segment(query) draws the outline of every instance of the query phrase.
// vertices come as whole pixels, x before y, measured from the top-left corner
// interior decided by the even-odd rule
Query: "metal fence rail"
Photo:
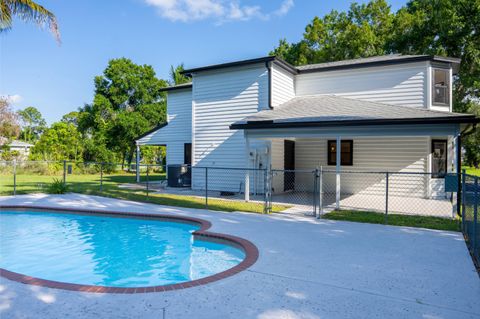
[[[478,208],[480,201],[480,192],[479,177],[469,175],[464,172],[462,174],[462,230],[466,240],[467,246],[480,268],[480,223],[478,215]]]

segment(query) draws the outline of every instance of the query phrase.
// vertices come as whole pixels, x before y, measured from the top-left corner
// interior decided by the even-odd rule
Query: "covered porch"
[[[468,115],[409,108],[329,96],[318,96],[294,99],[275,109],[261,112],[232,125],[231,129],[243,129],[247,147],[255,140],[265,141],[270,147],[270,166],[272,171],[271,190],[273,202],[295,204],[296,210],[318,211],[338,209],[357,210],[445,217],[453,217],[457,210],[457,192],[445,188],[445,175],[459,172],[460,166],[461,133],[475,118]],[[248,168],[253,164],[249,161]]]

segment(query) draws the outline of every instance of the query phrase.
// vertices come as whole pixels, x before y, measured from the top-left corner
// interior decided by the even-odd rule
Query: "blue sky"
[[[91,102],[93,97],[93,77],[101,74],[109,59],[123,57],[131,58],[135,63],[152,65],[160,78],[167,78],[170,65],[176,65],[183,62],[186,68],[264,56],[277,44],[280,38],[285,38],[289,41],[299,41],[306,25],[315,15],[322,16],[333,9],[341,11],[348,9],[351,1],[330,1],[272,0],[267,1],[253,0],[87,0],[77,1],[51,0],[38,0],[38,2],[56,14],[60,28],[62,44],[58,45],[48,30],[40,30],[34,25],[15,20],[12,31],[0,34],[0,95],[9,95],[16,110],[31,105],[37,107],[49,123],[59,120],[62,115]],[[391,0],[392,9],[396,10],[406,2],[401,0]]]

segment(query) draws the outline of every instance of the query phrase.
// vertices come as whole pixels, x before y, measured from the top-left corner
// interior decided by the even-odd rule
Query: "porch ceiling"
[[[346,98],[332,95],[319,95],[317,96],[310,96],[296,97],[272,110],[265,110],[236,122],[231,125],[230,129],[289,128],[312,127],[353,126],[376,125],[419,124],[441,124],[478,123],[480,120],[473,115],[468,114],[444,112],[410,107],[406,107]]]

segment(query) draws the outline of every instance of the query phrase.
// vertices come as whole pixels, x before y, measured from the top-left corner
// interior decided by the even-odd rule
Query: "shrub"
[[[67,191],[68,193],[68,185],[67,185],[60,179],[54,179],[52,183],[48,185],[47,192],[50,194],[65,194]]]

